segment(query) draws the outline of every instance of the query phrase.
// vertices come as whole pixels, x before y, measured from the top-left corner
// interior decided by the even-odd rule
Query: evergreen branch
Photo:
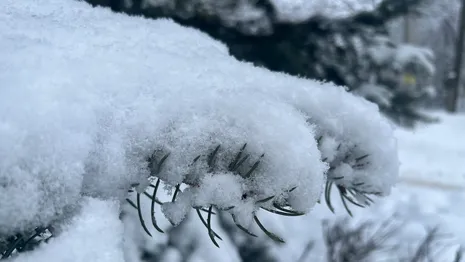
[[[14,241],[14,242],[11,243],[10,247],[6,250],[4,254],[2,254],[2,259],[5,258],[9,257],[13,252],[16,249],[20,246],[21,246],[21,242],[23,241],[23,238],[19,233]]]
[[[11,237],[4,239],[0,239],[0,260],[7,259],[12,256],[15,251],[19,253],[27,251],[32,249],[44,241],[44,239],[34,240],[38,237],[43,237],[46,231],[50,232],[51,225],[46,227],[38,227],[31,232],[27,232],[15,235]],[[45,240],[50,239],[53,235]]]

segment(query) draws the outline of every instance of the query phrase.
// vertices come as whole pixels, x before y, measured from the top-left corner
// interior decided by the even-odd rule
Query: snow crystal
[[[82,209],[78,215],[71,220],[70,224],[65,226],[61,234],[55,238],[51,238],[49,242],[32,251],[13,258],[6,261],[17,262],[25,262],[29,261],[40,262],[61,262],[65,261],[82,262],[124,262],[124,255],[121,247],[123,244],[123,227],[122,222],[118,219],[119,209],[119,205],[117,202],[103,201],[91,198],[85,198],[82,202]]]

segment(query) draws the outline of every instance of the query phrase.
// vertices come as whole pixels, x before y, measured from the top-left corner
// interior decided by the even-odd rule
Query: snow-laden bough
[[[275,240],[283,240],[266,230],[255,213],[261,208],[282,215],[301,215],[309,212],[329,186],[336,184],[346,198],[357,204],[365,204],[367,194],[387,195],[397,177],[398,169],[396,145],[391,128],[374,105],[348,93],[342,87],[272,72],[236,60],[229,56],[224,46],[198,31],[182,27],[169,20],[149,20],[117,14],[76,1],[46,0],[41,2],[5,0],[0,2],[0,64],[0,239],[2,253],[6,238],[23,243],[29,233],[54,225],[68,223],[70,217],[86,210],[80,208],[88,197],[109,201],[115,199],[125,202],[129,191],[136,189],[137,200],[127,199],[140,210],[140,197],[151,197],[153,206],[161,204],[164,215],[174,224],[178,224],[192,207],[197,211],[214,242],[218,236],[210,226],[215,212],[229,212],[240,228],[254,236],[254,223]],[[172,201],[164,204],[156,196],[156,189],[172,193]]]

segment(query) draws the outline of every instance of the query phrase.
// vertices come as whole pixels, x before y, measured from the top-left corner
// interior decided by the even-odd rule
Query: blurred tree
[[[225,43],[229,48],[231,54],[240,60],[249,61],[272,70],[324,81],[331,81],[338,85],[346,86],[349,90],[366,97],[379,105],[382,111],[399,124],[411,126],[417,121],[430,121],[434,120],[417,111],[417,102],[434,93],[429,91],[431,83],[415,84],[413,90],[405,91],[406,85],[402,84],[406,74],[403,70],[407,63],[416,63],[416,67],[424,69],[409,72],[410,79],[431,79],[434,72],[433,57],[429,52],[416,50],[410,47],[406,49],[389,41],[387,25],[392,20],[408,14],[412,16],[420,14],[420,6],[427,0],[385,0],[380,2],[347,0],[343,1],[333,1],[331,6],[336,14],[331,18],[326,1],[313,1],[313,9],[306,9],[277,0],[225,0],[221,1],[205,0],[176,0],[172,1],[154,0],[139,1],[109,0],[87,0],[93,4],[106,5],[100,1],[113,1],[112,6],[124,6],[121,11],[131,14],[140,14],[150,18],[169,17],[183,25],[197,28]],[[349,12],[336,12],[342,8],[356,11],[349,16]],[[405,54],[405,50],[411,50],[411,54]],[[300,3],[307,8],[311,6]],[[391,59],[395,56],[401,60]]]

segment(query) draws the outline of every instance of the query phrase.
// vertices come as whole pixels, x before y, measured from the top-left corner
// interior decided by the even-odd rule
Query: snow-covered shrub
[[[55,235],[39,253],[47,254],[56,246],[72,244],[67,238],[80,238],[84,246],[62,247],[78,249],[82,252],[62,254],[77,261],[89,261],[93,259],[89,253],[110,238],[108,256],[101,257],[97,261],[113,261],[118,255],[122,232],[117,218],[120,202],[125,200],[129,191],[135,188],[138,202],[143,195],[153,196],[152,205],[159,201],[150,187],[172,194],[172,202],[162,203],[163,214],[175,225],[180,223],[191,208],[209,212],[206,221],[209,235],[215,242],[215,234],[209,220],[214,208],[231,214],[239,227],[251,234],[253,222],[275,240],[283,240],[264,229],[255,213],[260,208],[286,215],[300,215],[309,212],[318,201],[323,190],[335,184],[345,199],[360,205],[368,204],[368,195],[388,195],[396,180],[398,169],[396,146],[389,123],[379,113],[376,106],[349,93],[342,87],[277,73],[238,61],[228,55],[226,47],[198,31],[182,27],[169,20],[149,20],[117,14],[79,2],[59,0],[31,1],[4,0],[0,2],[0,200],[0,245],[7,244],[1,255],[7,257],[20,249],[10,250],[18,243],[25,244],[36,229],[46,229]],[[94,219],[105,228],[100,235],[93,232],[89,241],[83,241]],[[116,231],[107,230],[112,225]]]

